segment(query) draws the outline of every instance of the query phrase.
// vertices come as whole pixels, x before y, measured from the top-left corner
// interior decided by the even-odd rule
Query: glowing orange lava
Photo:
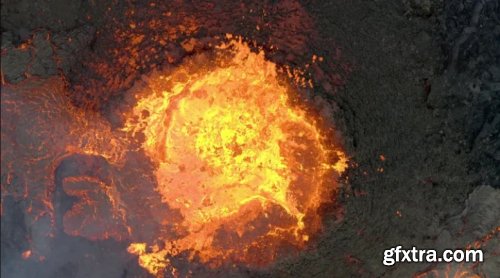
[[[149,80],[149,87],[136,95],[138,101],[124,129],[142,139],[144,150],[156,166],[157,190],[166,204],[171,208],[179,210],[183,218],[178,228],[179,236],[177,240],[160,239],[158,244],[147,247],[145,243],[133,243],[128,251],[139,256],[139,263],[153,274],[159,274],[170,264],[166,256],[189,250],[190,257],[210,266],[218,266],[228,262],[259,266],[268,264],[278,256],[301,249],[311,236],[320,229],[320,217],[318,209],[337,188],[336,178],[347,167],[345,154],[332,141],[311,113],[290,101],[295,91],[279,82],[276,65],[266,60],[263,52],[255,53],[242,41],[234,40],[219,47],[215,58],[194,57],[170,74],[158,76]]]

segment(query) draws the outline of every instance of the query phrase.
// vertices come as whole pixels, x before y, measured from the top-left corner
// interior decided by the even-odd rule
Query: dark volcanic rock
[[[81,15],[82,0],[52,0],[40,1],[18,0],[7,0],[2,1],[1,18],[2,29],[12,30],[22,38],[26,35],[27,31],[42,28],[57,31],[67,30],[75,27],[78,19]]]
[[[16,46],[11,32],[4,32],[2,38],[2,57],[1,61],[3,73],[6,81],[16,83],[24,79],[28,76],[38,76],[44,78],[52,76],[60,72],[67,74],[76,62],[81,62],[79,55],[83,49],[87,48],[94,38],[95,30],[92,26],[84,25],[67,32],[59,32],[54,34],[45,29],[41,29],[36,32],[27,34],[28,39],[20,45]]]

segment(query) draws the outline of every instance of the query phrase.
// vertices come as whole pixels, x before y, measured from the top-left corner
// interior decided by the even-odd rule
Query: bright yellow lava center
[[[215,267],[228,260],[253,265],[261,265],[271,262],[282,250],[300,249],[311,234],[319,229],[319,216],[317,210],[327,192],[336,190],[335,178],[347,167],[345,157],[341,151],[326,143],[314,119],[289,101],[289,89],[278,82],[275,64],[265,60],[263,53],[253,53],[245,43],[234,41],[221,47],[231,59],[217,59],[215,68],[208,69],[195,69],[200,62],[194,59],[167,76],[162,76],[149,81],[149,90],[155,91],[140,98],[134,110],[135,120],[127,123],[127,130],[144,134],[144,150],[158,166],[156,172],[158,186],[157,190],[169,207],[179,210],[183,217],[180,229],[181,237],[165,247],[155,246],[151,252],[147,252],[144,244],[132,244],[129,251],[140,256],[140,263],[152,273],[156,274],[169,263],[163,255],[176,253],[169,249],[173,244],[178,251],[190,250],[197,253],[199,260]]]

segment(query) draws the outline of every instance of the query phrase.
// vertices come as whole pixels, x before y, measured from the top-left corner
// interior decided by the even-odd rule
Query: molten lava
[[[153,274],[159,274],[170,265],[167,257],[187,251],[191,260],[196,260],[213,267],[229,263],[262,266],[272,262],[276,257],[300,250],[313,234],[320,229],[319,206],[328,200],[337,187],[336,178],[347,167],[345,154],[332,141],[328,130],[321,121],[297,101],[297,93],[279,80],[277,66],[264,58],[264,52],[254,53],[243,41],[233,41],[218,47],[216,57],[195,56],[170,74],[158,75],[147,82],[149,86],[136,94],[137,103],[127,121],[124,130],[143,142],[142,147],[156,167],[157,191],[166,205],[180,212],[183,218],[177,226],[178,237],[174,239],[169,235],[160,236],[159,240],[148,248],[145,243],[132,243],[128,251],[139,256],[139,263]],[[171,219],[164,219],[164,223],[169,223]]]

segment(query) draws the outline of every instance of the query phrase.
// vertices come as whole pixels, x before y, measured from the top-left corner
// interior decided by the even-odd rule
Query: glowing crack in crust
[[[336,189],[336,177],[347,167],[345,155],[324,137],[314,117],[290,101],[290,88],[279,83],[276,65],[266,60],[263,52],[255,53],[242,41],[233,40],[219,47],[219,52],[225,54],[225,59],[218,55],[212,68],[199,68],[201,63],[195,59],[167,76],[161,76],[149,81],[149,92],[140,97],[124,130],[142,135],[144,139],[143,148],[156,165],[157,190],[169,206],[180,211],[183,217],[179,230],[182,236],[173,243],[167,240],[148,249],[144,243],[132,243],[128,252],[139,255],[139,263],[153,274],[158,274],[169,265],[165,256],[188,250],[192,251],[191,256],[208,265],[217,266],[227,262],[255,265],[265,265],[280,255],[301,248],[320,227],[320,218],[317,211],[325,196]]]

